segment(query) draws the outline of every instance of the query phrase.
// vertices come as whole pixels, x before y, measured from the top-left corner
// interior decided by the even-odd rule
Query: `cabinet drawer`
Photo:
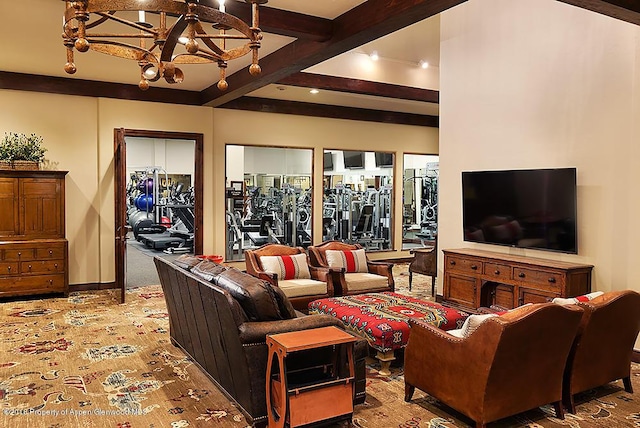
[[[65,291],[65,278],[64,274],[58,274],[56,275],[25,276],[7,277],[0,278],[0,295],[9,293],[14,294],[30,294],[40,292],[61,292]]]
[[[552,272],[541,271],[521,268],[514,268],[514,278],[527,283],[528,284],[535,284],[536,286],[546,290],[554,291],[558,291],[562,288],[562,284],[564,280],[564,275]]]
[[[471,259],[457,257],[447,256],[445,263],[447,264],[447,269],[453,271],[465,273],[476,274],[483,272],[483,265],[482,261]]]
[[[41,248],[36,248],[36,257],[38,260],[57,259],[63,259],[65,255],[65,247],[62,243],[60,244],[54,244],[47,247]]]
[[[519,305],[522,305],[530,303],[544,303],[556,297],[559,297],[559,295],[554,293],[545,293],[539,290],[535,289],[530,289],[525,287],[521,287],[519,293]]]
[[[35,260],[35,248],[26,247],[24,248],[13,248],[4,250],[4,261],[18,261]]]
[[[24,274],[34,273],[35,274],[58,273],[64,273],[64,260],[34,260],[36,261],[20,262],[20,272]]]
[[[512,270],[511,266],[507,265],[492,263],[484,263],[484,274],[497,280],[502,279],[512,279]]]
[[[16,262],[2,262],[4,263],[0,263],[0,275],[14,275],[19,273],[19,264]]]

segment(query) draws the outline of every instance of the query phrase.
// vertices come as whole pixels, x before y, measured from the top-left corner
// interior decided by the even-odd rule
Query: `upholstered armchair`
[[[310,262],[311,266],[330,269],[334,278],[335,296],[341,296],[377,292],[394,291],[395,285],[392,273],[393,263],[375,262],[368,260],[364,249],[359,244],[350,244],[337,241],[326,241],[321,244],[308,247]]]
[[[294,247],[278,244],[266,244],[254,250],[245,250],[246,271],[251,275],[267,281],[281,289],[287,297],[295,309],[306,313],[309,302],[323,298],[332,297],[334,293],[333,278],[328,269],[319,267],[309,266],[307,255],[302,247]]]
[[[600,386],[622,378],[625,391],[633,393],[630,376],[631,362],[634,344],[640,330],[640,293],[629,290],[606,293],[589,301],[576,303],[585,310],[567,363],[564,376],[563,399],[565,406],[570,413],[575,413],[574,394]]]
[[[562,306],[551,303],[540,303],[521,307],[500,316],[491,314],[470,316],[461,330],[466,333],[458,337],[415,319],[410,319],[411,331],[405,353],[405,401],[410,401],[416,388],[421,390],[467,416],[476,422],[476,427],[485,427],[487,423],[550,403],[554,404],[557,417],[563,419],[564,415],[562,404],[562,381],[565,364],[582,315],[582,310],[576,305]],[[483,321],[472,326],[474,319]]]
[[[431,277],[431,290],[432,296],[435,300],[435,285],[437,274],[437,235],[433,247],[421,248],[417,248],[409,251],[414,256],[413,259],[409,265],[409,290],[411,291],[412,286],[413,272],[429,276]]]

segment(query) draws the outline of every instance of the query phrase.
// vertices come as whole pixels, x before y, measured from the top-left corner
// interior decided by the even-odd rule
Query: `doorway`
[[[116,287],[121,289],[121,301],[124,302],[126,287],[155,284],[159,283],[153,262],[155,256],[174,258],[183,253],[202,254],[203,134],[116,129],[114,141],[115,231],[115,259]]]

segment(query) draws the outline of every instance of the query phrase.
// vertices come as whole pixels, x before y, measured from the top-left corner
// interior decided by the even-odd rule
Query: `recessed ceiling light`
[[[370,57],[373,61],[377,61],[379,59],[379,55],[378,55],[377,51],[373,51],[370,55]]]
[[[318,94],[319,92],[319,90],[317,89],[311,89],[310,92],[312,94]]]
[[[427,61],[421,60],[419,63],[420,67],[424,69],[427,69],[429,67],[429,63]]]

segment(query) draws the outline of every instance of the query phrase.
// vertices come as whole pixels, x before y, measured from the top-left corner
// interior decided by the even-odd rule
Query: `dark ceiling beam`
[[[640,25],[640,2],[637,0],[558,0],[558,1],[592,11],[634,24]]]
[[[439,103],[439,92],[435,90],[424,89],[412,87],[369,81],[303,72],[298,72],[282,79],[277,82],[278,84],[350,93],[399,99],[433,103]]]
[[[0,89],[5,89],[58,94],[109,98],[177,104],[196,105],[201,105],[200,92],[169,89],[165,88],[150,88],[146,91],[141,91],[137,85],[104,82],[67,78],[37,75],[0,71]]]
[[[229,89],[225,92],[220,91],[214,84],[203,91],[203,102],[209,105],[218,106],[266,85],[276,82],[288,76],[353,49],[363,44],[423,20],[466,1],[466,0],[369,0],[333,20],[334,34],[327,42],[321,42],[306,40],[296,40],[261,60],[262,74],[257,77],[252,76],[244,70],[235,73],[227,78]]]
[[[263,32],[291,37],[299,39],[322,41],[329,39],[332,34],[332,21],[328,19],[284,10],[267,7],[263,5],[259,7],[259,24],[260,28]],[[251,23],[251,4],[241,1],[227,1],[225,4],[226,12],[239,18],[244,22]],[[218,8],[218,3],[214,0],[202,0],[199,2],[211,7]]]
[[[439,127],[439,118],[435,116],[424,115],[387,111],[375,110],[319,104],[251,97],[246,96],[231,101],[220,106],[218,108],[232,109],[258,112],[288,114],[317,117],[396,124],[431,127]]]

